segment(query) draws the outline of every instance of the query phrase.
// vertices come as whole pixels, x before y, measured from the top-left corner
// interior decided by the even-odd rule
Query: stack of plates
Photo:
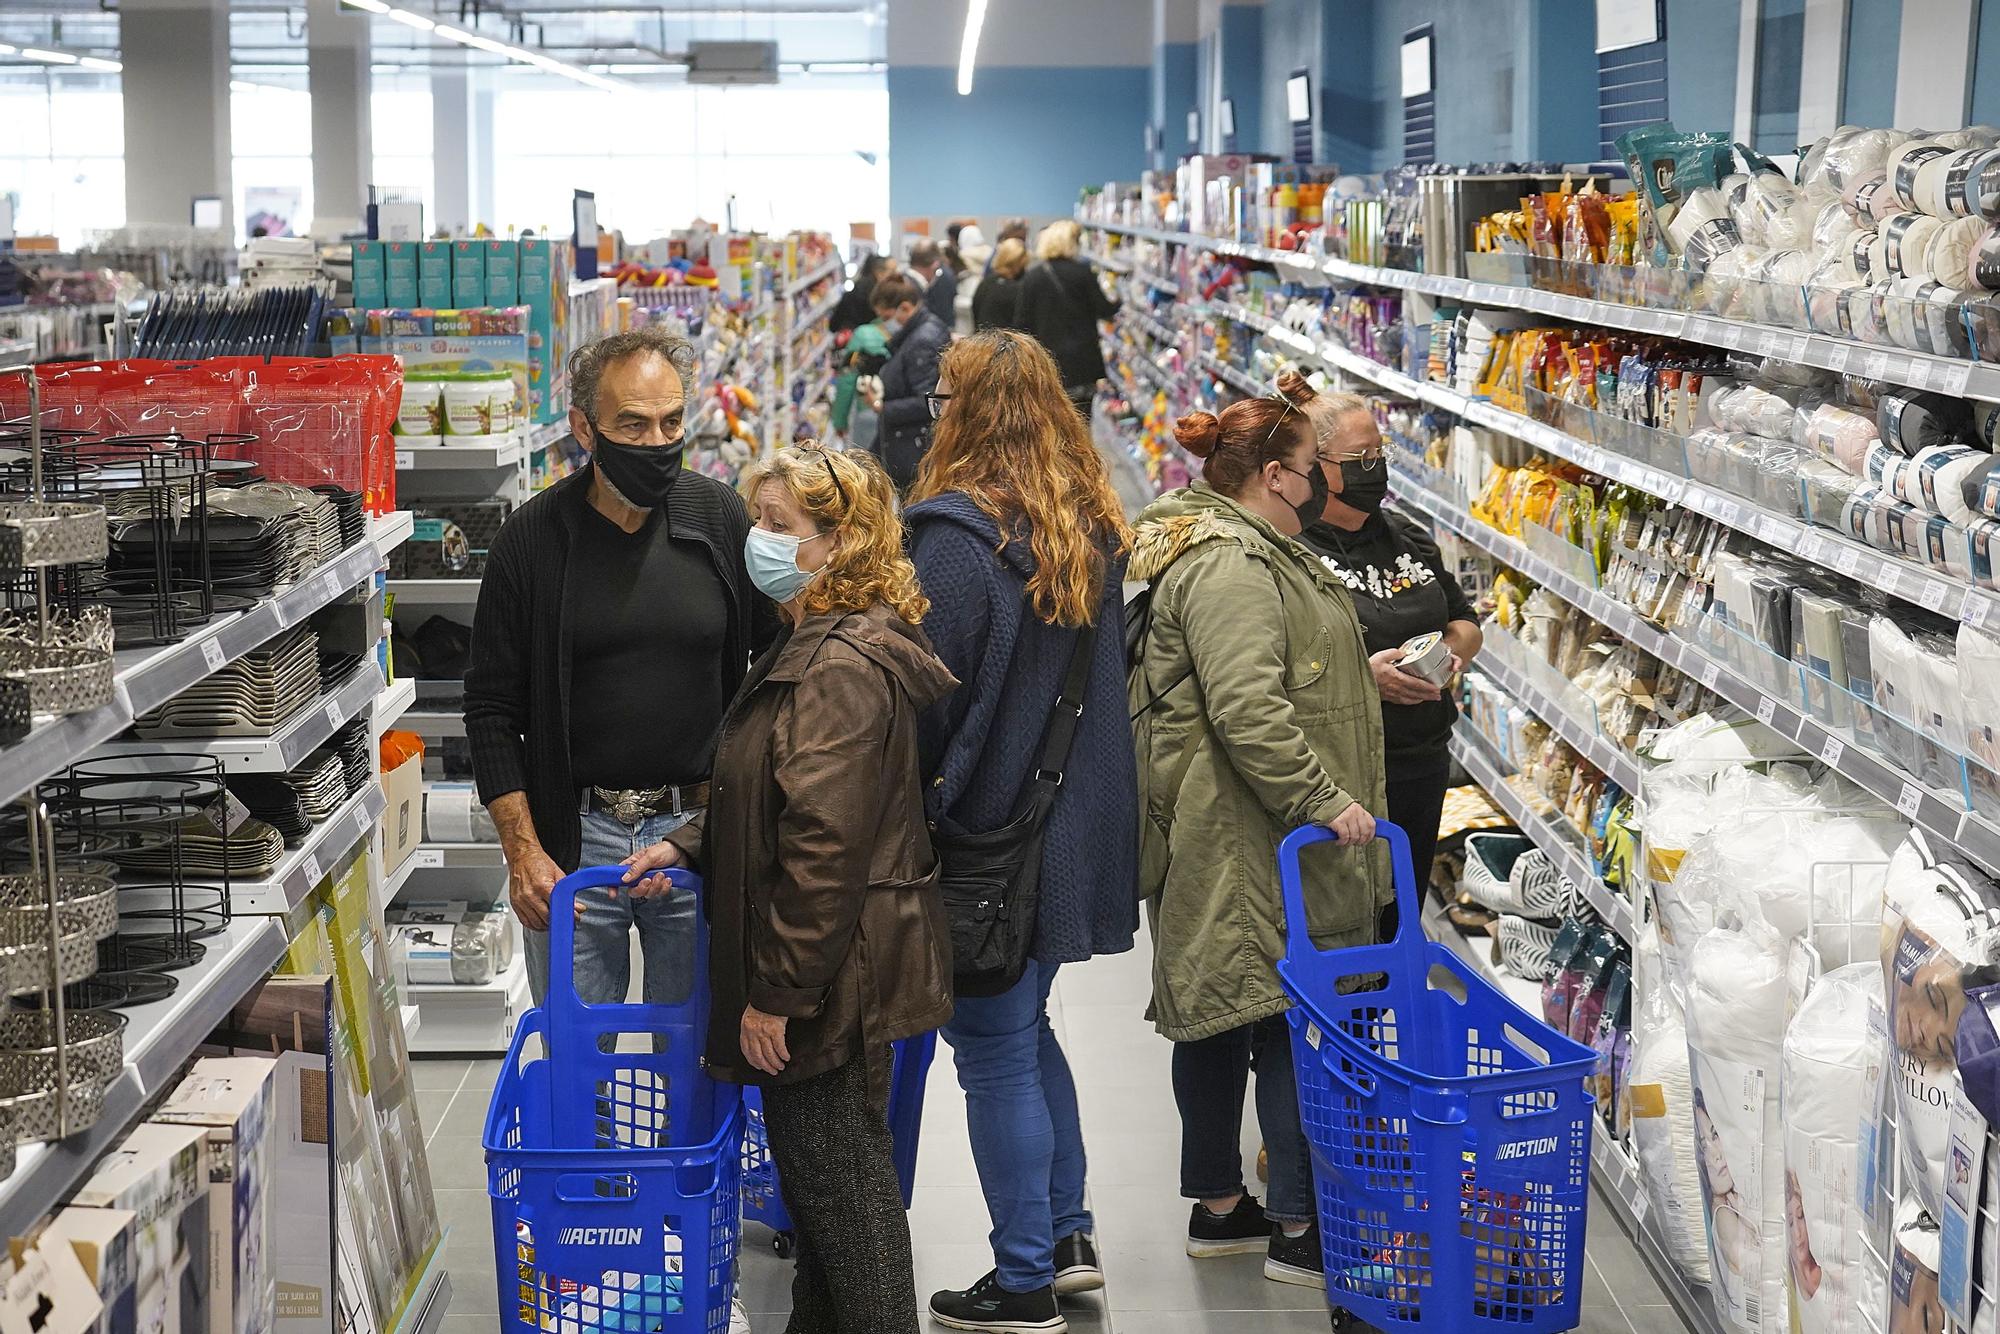
[[[229,789],[255,817],[279,831],[287,848],[299,847],[314,825],[330,817],[348,795],[345,767],[340,757],[322,748],[297,769],[282,775],[249,774],[232,776],[228,781]]]
[[[362,494],[329,485],[313,487],[315,492],[329,501],[338,515],[341,550],[352,547],[366,538],[366,518],[362,505]]]
[[[335,733],[324,747],[308,758],[308,766],[326,754],[330,753],[341,762],[347,797],[362,791],[372,779],[370,759],[370,737],[367,722],[365,718],[354,720]]]
[[[325,748],[315,752],[304,764],[284,775],[282,780],[296,795],[305,818],[316,823],[329,818],[351,793],[346,763],[342,757]]]
[[[303,624],[275,638],[219,670],[135,721],[133,730],[143,738],[234,736],[268,736],[318,700],[321,688],[317,636]]]
[[[318,661],[319,689],[323,695],[331,695],[352,678],[353,674],[363,661],[362,655],[353,654],[341,654],[330,652],[322,644]]]
[[[261,879],[269,875],[285,850],[285,838],[275,827],[253,816],[241,822],[233,835],[226,839],[206,815],[193,815],[178,822],[178,869],[187,880],[220,881],[226,874],[231,881]],[[176,849],[170,844],[118,853],[114,858],[123,870],[169,877],[176,869]]]

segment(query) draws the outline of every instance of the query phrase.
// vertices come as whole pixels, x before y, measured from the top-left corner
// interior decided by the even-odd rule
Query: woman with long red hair
[[[1025,334],[994,329],[953,343],[944,353],[933,407],[938,421],[905,517],[914,564],[932,609],[924,624],[935,650],[963,685],[921,719],[929,812],[942,841],[1008,827],[1040,766],[1058,699],[1080,684],[1081,705],[1039,843],[1021,883],[1033,885],[1032,936],[1016,975],[970,979],[961,974],[953,1017],[944,1028],[966,1096],[972,1148],[991,1216],[995,1269],[967,1290],[936,1293],[930,1313],[941,1325],[962,1330],[1062,1330],[1057,1297],[1102,1286],[1084,1201],[1085,1156],[1071,1071],[1047,1019],[1047,1000],[1059,966],[1130,949],[1136,932],[1137,776],[1125,699],[1121,592],[1130,533],[1101,459],[1049,353]]]

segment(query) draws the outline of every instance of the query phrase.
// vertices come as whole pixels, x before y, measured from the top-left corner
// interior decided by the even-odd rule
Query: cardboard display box
[[[260,1057],[208,1058],[200,1060],[155,1114],[155,1120],[205,1128],[211,1249],[207,1281],[210,1287],[208,1334],[267,1334],[275,1321],[275,1277],[272,1264],[273,1105],[277,1062]]]

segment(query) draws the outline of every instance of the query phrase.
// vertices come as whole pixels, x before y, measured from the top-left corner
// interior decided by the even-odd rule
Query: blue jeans
[[[990,1236],[1001,1288],[1018,1293],[1052,1286],[1054,1242],[1094,1227],[1083,1201],[1086,1165],[1075,1087],[1070,1068],[1047,1019],[1047,1000],[1058,966],[1030,961],[1022,978],[1011,990],[994,997],[960,997],[942,1034],[953,1048],[959,1081],[966,1094],[971,1147],[993,1225]]]
[[[635,926],[639,933],[644,967],[643,1000],[651,1004],[679,1004],[691,995],[697,967],[694,957],[696,897],[692,890],[677,888],[665,895],[634,899],[627,893],[600,888],[582,891],[575,897],[583,907],[575,922],[573,973],[577,995],[587,1004],[623,1003],[628,997],[630,978],[630,935]],[[626,825],[609,812],[585,809],[581,815],[581,867],[612,865],[665,838],[689,822],[694,813],[646,816],[636,825]],[[545,931],[522,931],[534,1004],[542,1004],[549,985],[550,934]]]
[[[1172,1058],[1172,1082],[1183,1125],[1181,1195],[1198,1200],[1223,1198],[1244,1192],[1240,1120],[1251,1070],[1256,1072],[1255,1099],[1270,1171],[1264,1212],[1275,1223],[1300,1226],[1317,1218],[1311,1164],[1298,1109],[1289,1025],[1281,1013],[1198,1040],[1175,1043]]]

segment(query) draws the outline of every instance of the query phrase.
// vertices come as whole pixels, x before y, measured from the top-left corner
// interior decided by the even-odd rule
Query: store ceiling
[[[885,61],[886,0],[678,0],[648,6],[627,0],[465,0],[397,0],[403,7],[579,64],[616,64],[624,77],[643,75],[635,66],[659,65],[662,78],[678,78],[679,57],[693,41],[777,41],[782,70],[798,74],[801,66],[832,65],[830,72],[857,72]],[[0,43],[54,48],[78,54],[120,58],[118,23],[114,0],[9,0],[0,6]],[[281,0],[230,0],[232,59],[240,75],[303,73],[306,6]],[[422,71],[435,61],[463,62],[463,52],[387,19],[376,18],[372,28],[376,69]],[[0,57],[0,72],[13,72]]]

